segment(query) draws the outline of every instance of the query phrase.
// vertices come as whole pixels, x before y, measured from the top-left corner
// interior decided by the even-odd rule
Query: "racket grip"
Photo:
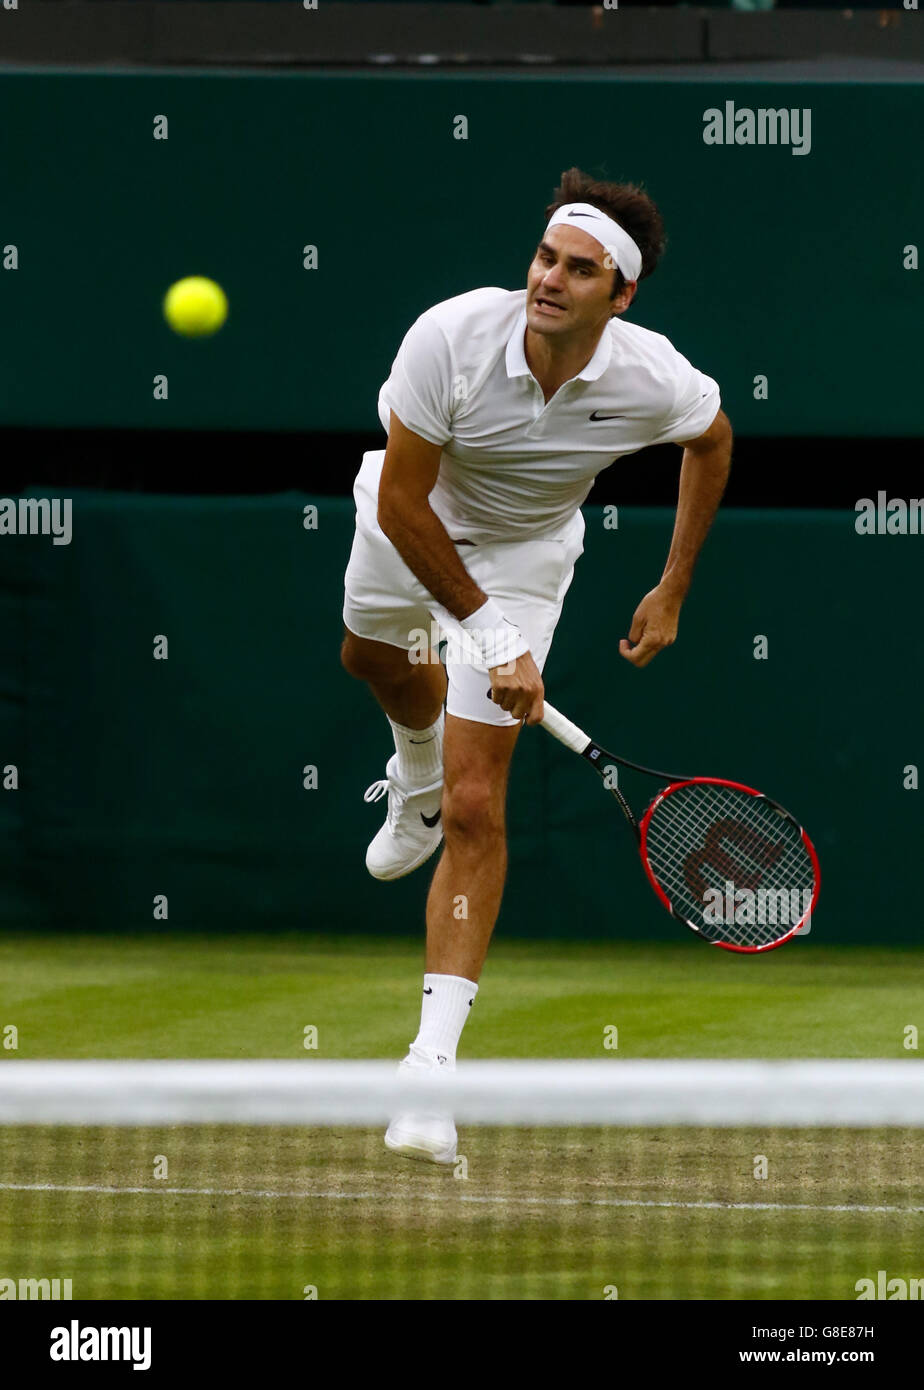
[[[544,704],[544,717],[540,725],[568,748],[581,755],[592,741],[589,736],[562,714],[546,700]]]

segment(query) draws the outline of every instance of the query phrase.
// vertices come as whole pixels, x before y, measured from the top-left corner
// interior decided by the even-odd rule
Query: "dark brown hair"
[[[560,183],[553,196],[554,200],[546,209],[547,221],[560,207],[573,202],[586,202],[598,208],[621,225],[637,244],[642,256],[641,280],[653,273],[664,250],[666,240],[662,217],[655,203],[641,187],[634,184],[597,181],[575,166],[562,173]],[[611,298],[615,298],[627,282],[618,268],[615,272]]]

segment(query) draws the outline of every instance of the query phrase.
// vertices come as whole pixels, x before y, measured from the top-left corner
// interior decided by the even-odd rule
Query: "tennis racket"
[[[608,752],[546,701],[542,727],[594,767],[616,799],[637,841],[645,874],[666,909],[710,944],[736,952],[754,953],[774,949],[795,936],[811,917],[818,896],[820,876],[817,854],[806,832],[785,809],[758,790],[725,779],[674,775],[645,767]],[[664,784],[639,821],[617,783],[618,768],[626,768],[660,780]]]

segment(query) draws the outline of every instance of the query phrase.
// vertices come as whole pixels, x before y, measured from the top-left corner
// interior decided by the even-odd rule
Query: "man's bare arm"
[[[697,439],[685,443],[680,478],[678,502],[671,546],[661,581],[682,600],[689,588],[695,562],[714,519],[726,487],[731,462],[732,432],[727,416],[720,410],[709,430]]]
[[[437,479],[441,449],[407,428],[391,411],[389,437],[379,488],[378,523],[418,580],[451,615],[461,621],[478,612],[489,599],[470,576],[443,524],[430,507],[428,499]],[[539,722],[543,715],[543,683],[530,652],[526,651],[511,661],[505,658],[503,665],[489,666],[493,700],[517,719]]]
[[[642,668],[663,648],[672,644],[676,637],[680,608],[690,586],[695,563],[715,516],[726,486],[731,462],[732,430],[726,415],[720,410],[709,429],[697,439],[685,442],[676,515],[671,546],[660,584],[644,597],[634,615],[628,638],[620,640],[619,651],[633,664]]]
[[[442,449],[406,428],[392,410],[388,441],[379,489],[378,512],[379,525],[417,578],[442,606],[460,621],[477,611],[485,602],[487,597],[466,570],[442,522],[431,508],[428,499],[437,479]]]

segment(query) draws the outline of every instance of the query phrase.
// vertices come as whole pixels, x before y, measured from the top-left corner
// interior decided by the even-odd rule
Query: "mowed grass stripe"
[[[423,964],[423,939],[333,938],[307,932],[302,936],[254,937],[20,935],[0,942],[0,973],[4,982],[4,1019],[19,1029],[18,1049],[0,1051],[2,1065],[28,1058],[400,1058],[417,1029]],[[726,1057],[906,1057],[906,1028],[917,1020],[924,991],[924,950],[825,946],[821,930],[758,959],[712,950],[681,932],[675,944],[496,941],[492,946],[476,1005],[464,1034],[460,1056],[473,1058]],[[317,1028],[317,1050],[305,1051],[305,1026]],[[611,1028],[618,1028],[618,1049],[610,1053],[603,1045]]]

